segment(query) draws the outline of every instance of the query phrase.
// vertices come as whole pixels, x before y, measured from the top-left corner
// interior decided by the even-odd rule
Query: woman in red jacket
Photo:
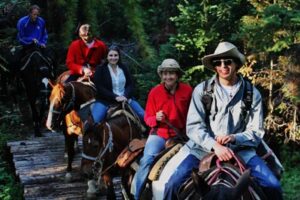
[[[93,37],[93,33],[91,29],[91,24],[81,24],[78,33],[80,38],[72,42],[69,47],[66,60],[66,64],[69,69],[70,73],[70,77],[65,82],[74,81],[79,77],[84,75],[87,76],[92,76],[95,71],[97,65],[101,65],[107,53],[107,47],[104,42]]]
[[[168,139],[174,137],[178,134],[185,134],[185,130],[187,113],[192,93],[192,89],[189,85],[179,82],[179,79],[183,73],[177,61],[173,59],[165,59],[160,66],[159,65],[157,71],[161,79],[162,83],[152,88],[148,96],[148,99],[146,105],[144,120],[147,125],[151,128],[145,147],[143,156],[140,162],[140,167],[136,175],[135,191],[134,198],[136,199],[140,199],[140,195],[142,191],[152,164],[156,156],[165,148],[165,144]]]

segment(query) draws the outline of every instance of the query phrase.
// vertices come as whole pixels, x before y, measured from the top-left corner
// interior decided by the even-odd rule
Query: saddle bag
[[[116,162],[120,168],[126,168],[129,164],[133,162],[138,155],[142,152],[145,146],[146,140],[147,139],[133,139],[125,149],[121,152],[117,158]]]

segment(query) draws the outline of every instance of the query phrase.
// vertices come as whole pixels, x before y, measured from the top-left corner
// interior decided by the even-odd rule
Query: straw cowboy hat
[[[180,66],[176,60],[171,58],[170,58],[163,60],[163,62],[158,66],[157,71],[158,74],[161,78],[161,75],[162,71],[175,71],[179,72],[180,75],[184,74],[184,72],[180,67]]]
[[[216,58],[229,57],[231,57],[239,59],[241,66],[245,63],[245,56],[241,53],[239,51],[236,46],[231,43],[227,42],[222,42],[220,43],[219,43],[214,53],[203,57],[202,60],[203,65],[210,69],[214,71],[215,67],[212,64],[212,60]]]

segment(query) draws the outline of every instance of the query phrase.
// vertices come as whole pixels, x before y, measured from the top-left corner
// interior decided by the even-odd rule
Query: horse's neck
[[[90,102],[94,100],[95,96],[95,93],[90,86],[85,85],[81,83],[76,83],[75,85],[74,83],[75,103],[78,105],[76,106],[80,106]]]

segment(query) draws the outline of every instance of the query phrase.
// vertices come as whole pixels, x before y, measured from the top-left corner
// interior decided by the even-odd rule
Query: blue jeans
[[[102,103],[98,101],[97,101],[92,105],[91,109],[91,113],[93,117],[94,123],[98,123],[104,120],[105,119],[108,108],[108,106],[107,106]],[[143,122],[144,114],[144,110],[137,101],[131,99],[130,98],[128,102],[129,104],[133,110],[138,116],[140,118],[141,122]]]
[[[177,194],[180,187],[190,176],[191,178],[191,173],[194,168],[198,168],[199,162],[200,162],[198,158],[191,154],[189,154],[180,164],[172,175],[168,181],[165,185],[164,194],[164,200],[172,200],[177,199]]]
[[[263,187],[276,189],[280,191],[281,193],[281,186],[279,181],[275,176],[273,173],[265,163],[260,157],[256,155],[250,159],[246,165],[247,168],[250,168],[251,172],[251,176],[255,178],[259,185]]]
[[[138,200],[139,199],[145,183],[146,183],[147,178],[148,174],[156,156],[165,148],[165,139],[162,138],[156,135],[150,135],[147,140],[145,147],[143,156],[139,164],[140,165],[138,170],[136,173],[136,184],[135,189],[136,187],[136,192],[134,195],[134,199]]]

